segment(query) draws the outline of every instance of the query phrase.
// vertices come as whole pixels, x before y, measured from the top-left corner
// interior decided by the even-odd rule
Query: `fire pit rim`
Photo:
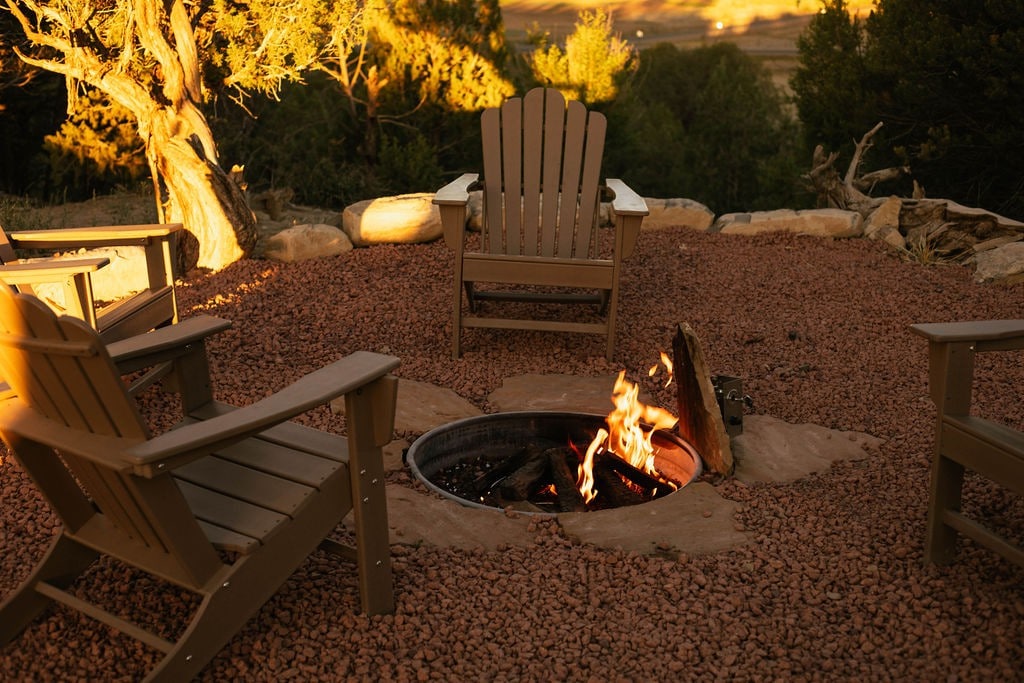
[[[463,506],[495,512],[504,513],[504,509],[479,503],[459,496],[436,485],[422,472],[416,458],[420,448],[434,438],[462,427],[473,425],[480,422],[493,422],[499,420],[524,420],[540,418],[545,419],[593,419],[603,423],[607,415],[575,411],[545,411],[510,411],[483,414],[455,420],[435,427],[419,436],[410,446],[406,452],[405,461],[413,475],[430,490]],[[668,438],[678,440],[686,444],[692,452],[694,468],[691,478],[680,486],[681,489],[693,482],[703,474],[703,461],[693,445],[677,434],[663,430],[657,431]],[[546,517],[556,517],[562,514],[571,514],[559,512],[538,512],[517,510],[518,514]]]

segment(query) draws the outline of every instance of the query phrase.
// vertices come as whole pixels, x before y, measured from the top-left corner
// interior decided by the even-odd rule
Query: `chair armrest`
[[[223,331],[231,327],[231,321],[208,315],[199,315],[174,324],[123,340],[107,344],[108,352],[121,372],[130,372],[187,353],[190,345]]]
[[[932,343],[975,343],[977,351],[1004,350],[1024,348],[1024,320],[1012,320],[965,321],[959,322],[917,324],[909,326],[912,332],[926,338]]]
[[[472,173],[468,173],[460,176],[437,191],[433,200],[433,204],[444,205],[464,205],[468,203],[470,189],[478,180],[480,174]]]
[[[138,245],[143,246],[152,242],[154,238],[167,238],[181,230],[183,226],[179,222],[170,224],[157,224],[71,228],[14,232],[7,235],[13,247],[27,249],[73,249],[111,246],[125,246]]]
[[[140,476],[153,477],[283,422],[341,395],[357,390],[386,375],[400,363],[398,358],[367,352],[356,352],[303,378],[268,398],[205,421],[189,423],[148,440],[98,435],[64,426],[46,418],[17,400],[0,400],[0,431],[43,443],[62,451],[120,471],[131,471]]]
[[[307,375],[276,393],[257,402],[207,420],[186,424],[131,448],[124,454],[138,475],[150,477],[246,438],[341,396],[361,388],[385,376],[399,364],[399,359],[391,356],[360,351]]]
[[[607,178],[605,185],[612,192],[613,196],[611,202],[613,210],[617,215],[646,216],[650,213],[644,199],[631,189],[621,179]]]
[[[16,263],[0,265],[0,281],[13,285],[22,284],[31,284],[45,282],[59,282],[81,274],[94,272],[109,264],[109,258],[104,257],[79,259],[62,259],[22,263]]]
[[[617,232],[617,245],[616,250],[619,258],[626,259],[633,254],[643,220],[649,213],[645,200],[619,179],[607,178],[605,188],[612,193],[611,204]]]
[[[458,254],[462,254],[464,236],[466,227],[469,192],[477,183],[480,174],[468,173],[461,176],[439,190],[435,195],[433,203],[439,206],[444,237],[446,245]]]

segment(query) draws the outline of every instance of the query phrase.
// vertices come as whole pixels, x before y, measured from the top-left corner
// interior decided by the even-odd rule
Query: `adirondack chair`
[[[182,224],[154,224],[25,231],[6,234],[0,225],[0,280],[22,292],[34,294],[33,286],[45,283],[63,283],[64,303],[48,302],[62,312],[82,318],[99,331],[102,339],[108,342],[127,338],[178,321],[174,288],[173,267],[175,234],[182,229]],[[110,263],[108,258],[60,259],[27,262],[18,258],[14,249],[72,251],[83,248],[117,247],[140,246],[145,249],[148,285],[144,290],[101,307],[94,301],[91,274]]]
[[[0,287],[0,368],[15,389],[15,397],[0,402],[0,435],[59,515],[63,528],[38,566],[0,606],[0,645],[8,643],[53,601],[89,615],[165,654],[146,680],[183,681],[192,678],[221,649],[313,550],[318,547],[357,561],[362,609],[371,615],[394,610],[381,446],[392,436],[397,380],[388,373],[399,363],[397,358],[357,351],[250,406],[235,408],[212,399],[203,335],[212,327],[193,318],[120,343],[121,370],[130,370],[169,358],[176,360],[169,385],[179,392],[186,417],[176,429],[151,436],[98,334],[78,318],[56,315],[36,298]],[[202,596],[201,605],[176,643],[73,595],[68,588],[100,555],[107,555]],[[286,420],[341,395],[345,395],[348,439],[294,424]],[[354,511],[356,546],[353,550],[327,537],[350,511]]]
[[[455,251],[453,329],[453,358],[461,356],[461,329],[475,327],[591,333],[606,335],[606,356],[612,358],[621,263],[632,254],[643,218],[648,212],[645,201],[618,179],[607,179],[603,187],[599,177],[607,124],[601,112],[589,112],[581,102],[567,102],[556,89],[535,88],[521,98],[511,98],[501,106],[482,113],[483,174],[466,173],[437,192],[433,202],[439,206],[446,244]],[[477,303],[485,300],[597,304],[604,322],[514,318],[477,314]],[[601,193],[610,196],[615,222],[614,248],[610,256],[601,257],[596,244]],[[469,192],[480,189],[483,197],[483,228],[477,249],[467,247],[466,223]],[[498,283],[513,287],[477,289],[477,283]],[[462,313],[462,290],[466,293],[469,315]]]
[[[1024,495],[1024,433],[972,414],[972,390],[975,354],[983,352],[1024,349],[1024,320],[991,321],[921,324],[910,326],[913,332],[929,340],[929,383],[931,397],[937,408],[936,446],[932,467],[925,553],[926,562],[946,564],[954,560],[958,532],[987,547],[1019,565],[1024,567],[1024,547],[1014,545],[1004,537],[963,514],[961,509],[962,489],[965,469],[971,470],[1018,494]],[[1009,400],[1020,400],[1021,393]]]

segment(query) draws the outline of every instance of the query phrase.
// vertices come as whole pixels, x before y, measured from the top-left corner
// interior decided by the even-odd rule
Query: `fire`
[[[624,460],[636,468],[658,478],[660,476],[655,466],[654,447],[651,440],[656,429],[671,429],[679,419],[660,407],[645,405],[638,400],[639,386],[625,379],[625,370],[619,373],[612,392],[613,409],[606,418],[607,430],[600,428],[587,449],[584,459],[579,468],[578,479],[579,489],[586,502],[590,502],[598,493],[594,488],[593,466],[594,458],[600,452],[607,451]],[[662,351],[660,360],[668,372],[667,386],[672,382],[672,361]],[[649,371],[649,376],[655,375],[659,366],[655,365]]]

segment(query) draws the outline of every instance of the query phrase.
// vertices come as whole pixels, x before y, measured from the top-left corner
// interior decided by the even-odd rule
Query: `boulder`
[[[863,218],[858,212],[835,209],[799,210],[781,210],[745,213],[735,213],[722,215],[712,227],[712,231],[719,231],[723,233],[743,235],[752,235],[770,232],[788,232],[796,234],[834,238],[859,237],[863,235]]]
[[[481,190],[469,192],[469,198],[467,206],[467,229],[478,232],[482,231],[483,217],[483,194]]]
[[[298,225],[287,228],[268,238],[264,244],[263,253],[264,258],[285,262],[293,262],[338,255],[353,250],[353,245],[345,232],[334,226],[322,224]]]
[[[439,208],[432,204],[433,193],[417,193],[357,202],[345,208],[343,214],[343,229],[355,246],[367,246],[377,244],[410,244],[428,242],[438,239],[443,233]]]
[[[661,199],[657,198],[645,198],[650,214],[643,220],[642,229],[656,229],[668,227],[683,226],[698,230],[708,230],[714,222],[715,214],[706,206],[690,199],[680,198]]]
[[[975,257],[975,274],[974,278],[976,282],[994,282],[999,281],[1009,284],[1024,281],[1024,242],[1018,241],[980,252]]]
[[[59,254],[55,258],[64,259],[108,258],[110,264],[90,274],[94,299],[101,302],[114,301],[148,288],[148,271],[144,248],[140,246],[119,246],[105,248],[85,249]],[[63,306],[64,302],[63,286],[59,283],[41,283],[34,286],[35,293],[42,299],[51,301],[59,306]],[[43,258],[28,261],[46,261],[51,259]]]

